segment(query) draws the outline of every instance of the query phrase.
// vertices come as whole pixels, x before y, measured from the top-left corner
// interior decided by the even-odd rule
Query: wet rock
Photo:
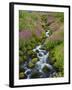
[[[31,76],[31,78],[40,78],[40,75],[42,75],[38,72],[33,72]]]
[[[43,56],[40,52],[39,55],[41,58]]]
[[[48,73],[50,70],[46,65],[42,70],[44,73]]]

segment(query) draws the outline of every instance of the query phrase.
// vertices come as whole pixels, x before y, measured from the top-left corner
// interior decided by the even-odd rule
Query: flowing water
[[[45,50],[43,50],[41,49],[43,45],[44,44],[37,46],[33,49],[34,53],[35,51],[37,55],[37,58],[40,60],[36,62],[35,68],[31,69],[27,67],[27,63],[24,63],[23,67],[25,71],[25,73],[27,77],[27,79],[28,79],[32,78],[32,74],[35,73],[39,76],[36,77],[41,78],[45,78],[52,77],[56,76],[56,72],[53,67],[48,61],[50,60],[48,60],[49,52]],[[50,37],[49,36],[49,29],[46,33],[46,38]],[[48,71],[44,72],[43,69],[44,67],[48,68]]]

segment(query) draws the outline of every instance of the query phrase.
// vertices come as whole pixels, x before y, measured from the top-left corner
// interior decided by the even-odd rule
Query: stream
[[[28,63],[27,62],[23,64],[22,68],[23,67],[25,71],[26,72],[24,72],[26,76],[26,79],[30,79],[33,78],[33,76],[34,72],[37,76],[34,77],[35,78],[47,78],[56,76],[56,72],[52,65],[50,64],[48,59],[49,53],[48,51],[40,49],[43,47],[43,44],[41,45],[36,46],[33,50],[33,52],[36,52],[37,56],[37,57],[39,60],[38,62],[37,60],[35,67],[32,69],[28,68],[27,65]],[[46,38],[50,37],[49,36],[49,29],[46,33]],[[45,67],[49,70],[45,72],[43,69]]]

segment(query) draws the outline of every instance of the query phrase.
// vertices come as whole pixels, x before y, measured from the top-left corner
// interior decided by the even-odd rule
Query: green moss
[[[47,73],[49,70],[47,66],[46,65],[43,69],[43,72]]]
[[[34,68],[35,65],[31,62],[29,62],[28,67],[30,68]]]
[[[33,58],[32,60],[32,64],[33,62],[35,64],[38,60],[38,58]]]
[[[20,80],[21,79],[24,78],[24,72],[20,72],[19,75]]]
[[[31,76],[31,78],[40,78],[40,74],[37,72],[33,72]]]

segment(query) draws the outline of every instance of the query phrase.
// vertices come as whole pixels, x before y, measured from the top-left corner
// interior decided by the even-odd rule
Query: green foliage
[[[41,39],[45,38],[46,37],[45,32],[42,32],[42,38]]]
[[[24,61],[22,56],[19,56],[19,63],[23,63]]]
[[[54,15],[60,22],[64,22],[64,13],[62,12],[56,12],[58,13],[54,13]]]
[[[19,50],[21,50],[21,52],[26,52],[26,47],[25,49],[26,44],[24,40],[20,38],[19,41]]]
[[[19,42],[19,51],[20,63],[23,62],[25,62],[27,59],[27,57],[33,58],[37,57],[36,53],[34,52],[33,51],[34,46],[35,48],[36,42],[34,39],[29,39],[31,40],[26,41],[22,39],[20,39]]]
[[[24,11],[20,10],[19,13],[19,27],[20,31],[24,29],[32,30],[35,29],[36,25],[36,22],[38,19],[39,18],[37,14],[36,16],[34,12]]]
[[[21,56],[19,56],[19,62],[21,63],[25,63],[23,62],[27,61],[27,56],[25,55]]]
[[[53,35],[54,31],[53,33],[52,30],[49,28],[48,23],[48,13],[44,14],[46,13],[37,13],[29,11],[24,11],[20,10],[19,13],[19,29],[20,31],[25,30],[31,30],[32,34],[32,37],[31,38],[27,40],[26,38],[24,39],[20,38],[19,41],[19,63],[20,65],[26,61],[27,61],[29,57],[32,59],[28,64],[28,67],[32,69],[33,68],[34,68],[36,63],[38,60],[36,53],[32,51],[35,47],[36,45],[40,45],[42,41],[44,41],[46,39],[45,32],[46,31],[49,29],[50,31],[49,35]],[[64,38],[64,32],[62,29],[62,32],[58,32],[54,35],[55,37],[56,40],[55,41],[53,36],[52,39],[50,39],[48,38],[45,42],[44,48],[43,46],[42,49],[46,50],[50,50],[49,53],[50,53],[49,56],[51,60],[51,62],[56,69],[58,71],[57,76],[63,76],[64,74],[64,70],[63,72],[64,66],[64,57],[63,46],[64,48],[63,43],[63,39],[61,38]],[[53,15],[55,19],[56,20],[58,21],[59,19],[59,22],[64,22],[64,13],[62,13],[56,12],[58,13],[54,13]],[[39,37],[37,36],[36,35],[34,31],[35,30],[38,28],[39,30],[40,28],[40,27],[44,30]],[[19,78],[25,78],[25,74],[23,73],[23,69],[20,68]],[[32,77],[35,78],[39,77],[39,73],[36,73],[36,72],[32,74]],[[43,71],[47,73],[49,70],[46,66],[45,68],[44,66]],[[57,33],[57,37],[55,36]],[[59,39],[56,39],[57,38],[59,37]]]
[[[52,62],[54,67],[56,68],[59,73],[58,72],[59,77],[60,75],[63,76],[64,68],[64,52],[63,51],[64,47],[63,49],[64,46],[62,42],[61,44],[57,46],[52,50],[51,51],[49,58],[50,57],[51,58],[51,62]]]
[[[23,67],[21,67],[21,66],[23,62],[19,64],[19,73],[22,72],[24,72],[25,71]]]
[[[30,50],[26,53],[31,56],[32,56],[34,52],[31,50]]]
[[[43,14],[45,15],[41,15],[42,25],[42,27],[45,31],[49,29],[48,22],[48,14]]]
[[[60,41],[56,40],[58,41],[49,40],[46,44],[46,46],[45,46],[47,50],[50,50],[54,48],[55,47],[57,47],[55,46],[59,44],[63,41]]]
[[[45,15],[41,15],[41,18],[42,22],[47,23],[48,17],[48,15],[44,14]]]
[[[54,32],[51,36],[52,37],[48,37],[50,38],[45,41],[46,49],[49,50],[53,49],[54,48],[58,45],[62,43],[64,40],[64,32],[62,27],[59,31]]]
[[[54,56],[56,60],[56,64],[55,62],[54,66],[57,67],[60,69],[63,68],[64,55],[63,50],[63,44],[62,44],[58,46],[54,49]],[[60,67],[61,68],[59,68],[59,67]]]
[[[24,55],[23,51],[19,50],[19,54],[20,56]]]
[[[23,57],[24,62],[25,61],[27,60],[27,56],[25,54]]]

